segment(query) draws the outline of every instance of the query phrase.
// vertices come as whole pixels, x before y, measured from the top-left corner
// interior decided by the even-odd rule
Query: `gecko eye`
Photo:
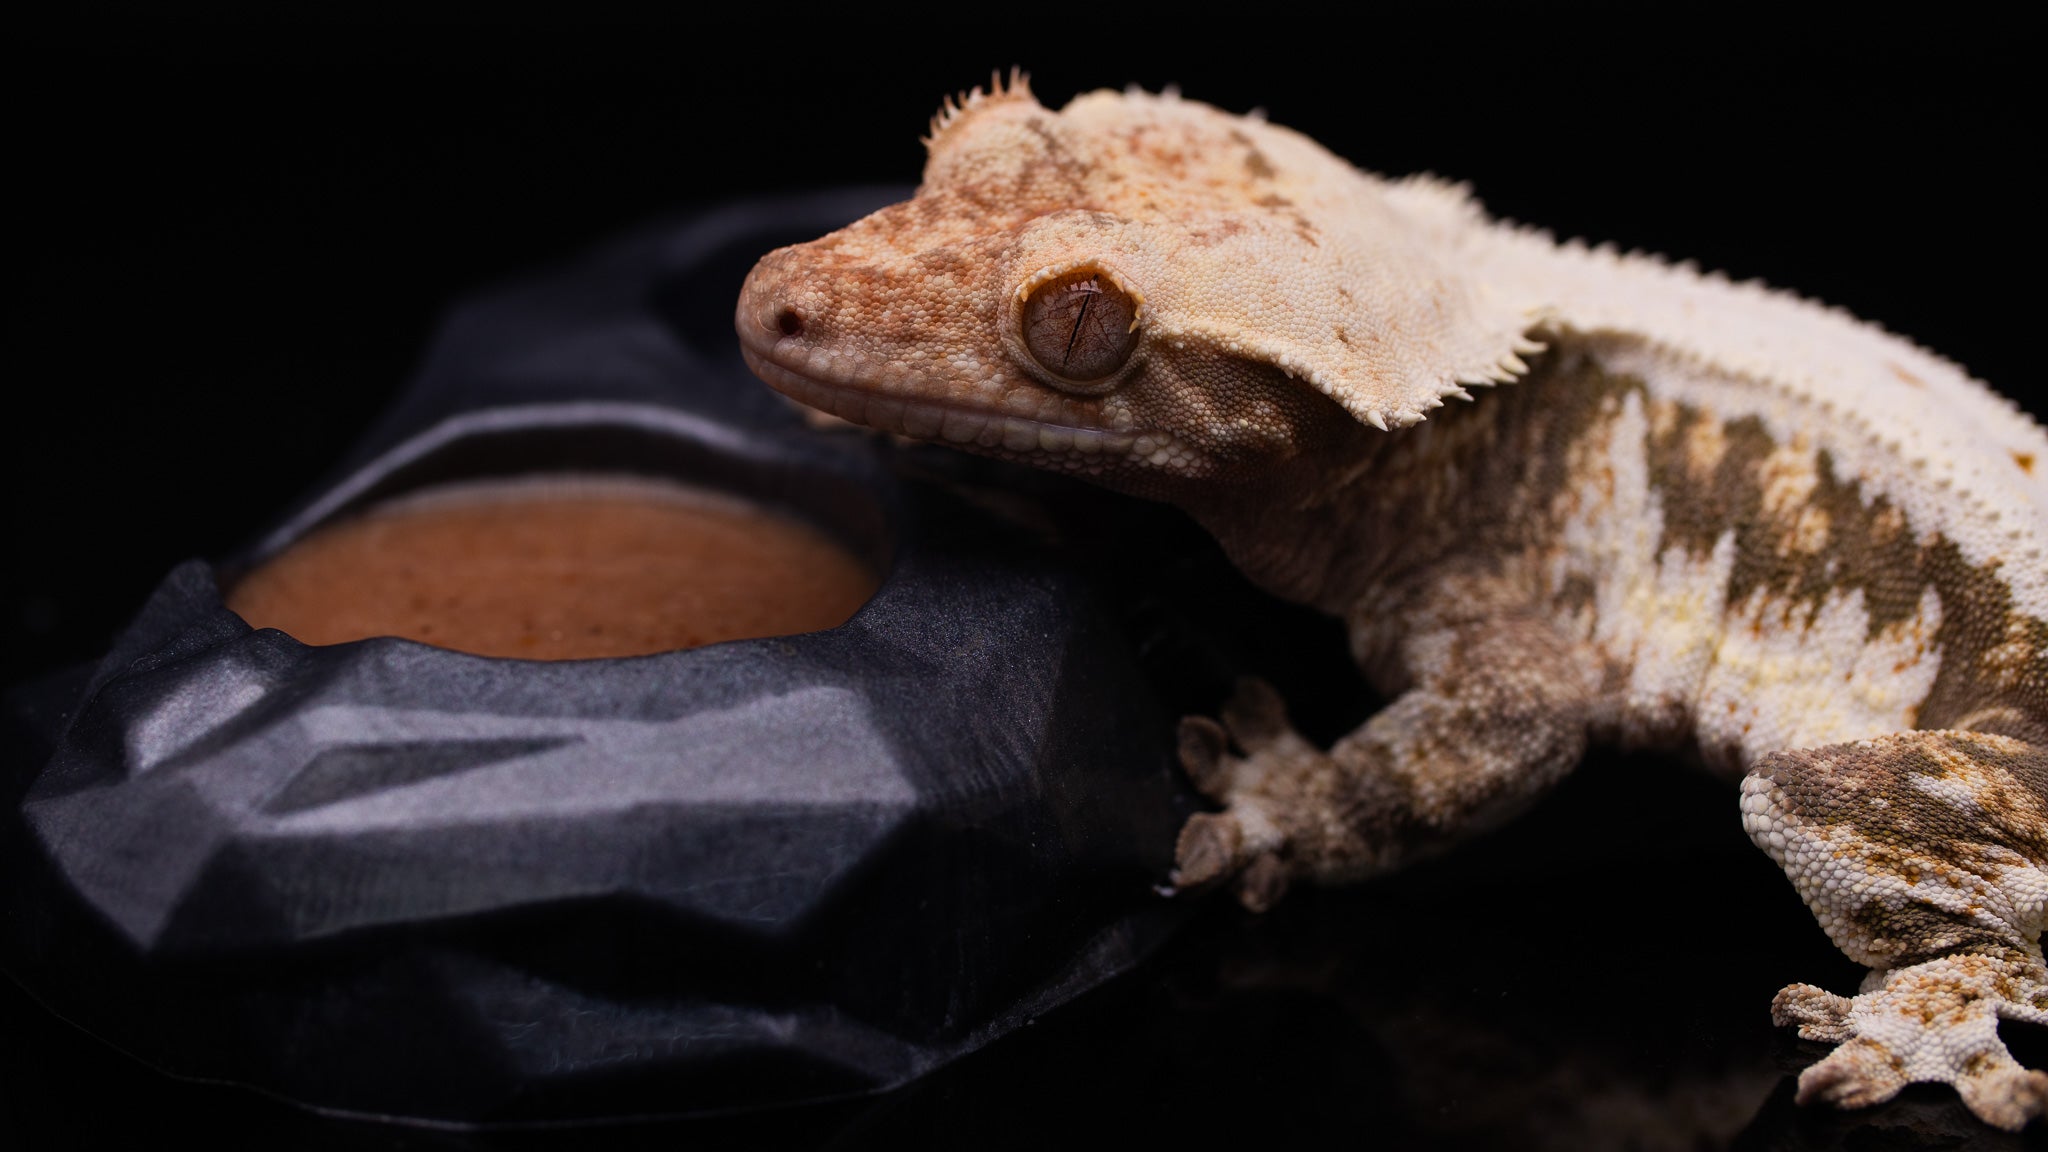
[[[1083,268],[1050,278],[1032,288],[1022,310],[1022,333],[1025,347],[1042,368],[1059,379],[1089,385],[1113,374],[1129,360],[1138,343],[1139,302],[1108,275],[1095,268]]]

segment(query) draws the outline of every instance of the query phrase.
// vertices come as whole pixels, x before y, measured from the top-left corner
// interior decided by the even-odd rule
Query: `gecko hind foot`
[[[1833,745],[1773,752],[1760,757],[1742,784],[1742,820],[1752,839],[1780,865],[1838,948],[1872,970],[1857,995],[1845,999],[1799,984],[1781,991],[1773,1004],[1774,1019],[1841,1046],[1802,1075],[1797,1099],[1853,1108],[1887,1099],[1908,1082],[1948,1082],[1981,1120],[2014,1130],[2048,1110],[2048,1074],[2028,1071],[2013,1059],[1996,1032],[2000,1018],[2048,1024],[2048,974],[2038,942],[2048,884],[2048,746],[2003,735],[1938,729],[1909,731]]]
[[[1800,1075],[1796,1100],[1801,1104],[1823,1102],[1847,1109],[1887,1101],[1909,1082],[1940,1082],[1953,1084],[1970,1110],[1983,1121],[2013,1131],[2048,1112],[2048,1073],[2026,1069],[2011,1056],[1996,1032],[2000,1017],[2048,1023],[2048,987],[2038,960],[1961,953],[1875,975],[1856,997],[1840,997],[1809,985],[1792,985],[1780,991],[1772,1004],[1774,1022],[1799,1025],[1803,1038],[1839,1041],[1838,1048]]]

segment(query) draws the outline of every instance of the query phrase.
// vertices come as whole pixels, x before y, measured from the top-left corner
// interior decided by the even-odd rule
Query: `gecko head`
[[[1165,94],[1092,92],[1050,112],[1017,77],[949,103],[933,122],[925,177],[915,196],[820,239],[767,254],[746,279],[735,323],[749,366],[779,392],[861,425],[1086,476],[1118,488],[1171,498],[1177,485],[1251,478],[1366,424],[1383,430],[1413,423],[1465,384],[1507,378],[1526,318],[1478,308],[1472,288],[1441,267],[1443,250],[1482,218],[1458,190],[1425,181],[1392,186],[1357,171],[1297,133]]]

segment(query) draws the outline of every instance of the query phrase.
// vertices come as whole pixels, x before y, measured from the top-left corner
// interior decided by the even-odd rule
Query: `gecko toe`
[[[1243,846],[1243,833],[1238,821],[1228,813],[1195,813],[1182,827],[1176,846],[1176,865],[1172,879],[1173,886],[1182,889],[1206,885],[1227,876],[1240,865]]]
[[[1880,1044],[1866,1039],[1852,1039],[1800,1074],[1795,1100],[1798,1104],[1828,1103],[1840,1108],[1860,1108],[1880,1103],[1897,1094],[1907,1081],[1898,1059]]]
[[[1284,863],[1272,853],[1262,853],[1252,860],[1239,875],[1237,882],[1237,895],[1242,906],[1252,913],[1263,913],[1277,903],[1286,893],[1291,879]]]
[[[1977,1117],[1994,1126],[2013,1131],[2021,1129],[2031,1120],[2048,1114],[2048,1073],[2026,1069],[2008,1056],[2002,1060],[1994,1058],[1980,1062],[1979,1066],[1956,1078],[1955,1085],[1964,1102]]]
[[[1854,1035],[1846,1022],[1853,1003],[1848,997],[1835,994],[1810,984],[1793,984],[1783,989],[1772,999],[1771,1010],[1773,1024],[1780,1027],[1798,1025],[1798,1035],[1808,1040],[1840,1043]]]
[[[1222,709],[1223,722],[1238,745],[1248,753],[1255,753],[1261,748],[1293,734],[1282,698],[1276,689],[1266,681],[1250,677],[1238,678],[1232,696]]]
[[[1188,716],[1181,720],[1178,733],[1178,757],[1182,767],[1198,790],[1217,798],[1227,781],[1232,761],[1228,754],[1228,735],[1222,725],[1214,720],[1200,716]]]

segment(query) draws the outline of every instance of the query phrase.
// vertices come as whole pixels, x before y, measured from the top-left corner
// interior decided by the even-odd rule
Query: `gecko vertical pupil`
[[[1103,274],[1090,271],[1056,279],[1038,287],[1027,300],[1022,319],[1024,342],[1037,363],[1059,378],[1084,383],[1098,381],[1113,374],[1129,360],[1139,340],[1136,328],[1137,306],[1128,293]]]

